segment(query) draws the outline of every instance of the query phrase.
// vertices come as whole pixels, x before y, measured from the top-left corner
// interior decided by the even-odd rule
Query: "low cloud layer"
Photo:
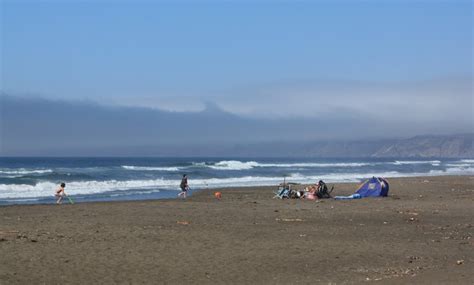
[[[175,153],[181,150],[225,147],[257,143],[325,141],[332,140],[361,140],[388,138],[402,138],[422,134],[447,134],[472,132],[473,122],[472,87],[466,84],[466,80],[454,81],[449,84],[426,82],[392,86],[374,85],[370,88],[354,83],[343,85],[336,84],[312,85],[298,84],[298,89],[289,83],[287,88],[264,89],[242,92],[239,96],[210,96],[203,100],[195,100],[196,105],[200,104],[203,110],[181,112],[160,110],[159,97],[145,107],[108,106],[90,102],[56,100],[0,94],[1,128],[0,155],[143,155],[149,150],[161,149],[161,154],[172,148]],[[175,102],[179,104],[182,98],[178,97]],[[187,99],[180,106],[186,106]]]
[[[472,113],[473,80],[468,78],[451,78],[426,81],[378,83],[350,81],[303,82],[299,81],[289,82],[236,91],[240,93],[217,99],[226,110],[254,115],[279,115],[283,109],[288,116],[300,116],[319,117],[335,111],[343,110],[363,116],[381,117],[380,110],[394,119],[399,120],[401,114],[408,120],[422,120],[429,121],[435,118],[448,119],[452,118],[459,123],[467,118],[460,113]],[[450,116],[443,111],[456,111],[455,117]]]
[[[215,91],[212,95],[194,94],[183,94],[169,97],[164,94],[146,97],[136,96],[128,98],[114,98],[111,103],[122,105],[146,106],[164,110],[181,111],[192,111],[203,110],[208,102],[212,102],[227,112],[245,117],[271,119],[305,118],[315,120],[327,119],[334,120],[376,120],[387,126],[387,132],[396,130],[401,136],[427,132],[439,131],[444,133],[468,131],[472,129],[474,108],[473,97],[473,79],[469,77],[454,77],[410,82],[370,82],[331,80],[293,80],[236,88],[229,90]],[[109,100],[104,98],[103,103]]]

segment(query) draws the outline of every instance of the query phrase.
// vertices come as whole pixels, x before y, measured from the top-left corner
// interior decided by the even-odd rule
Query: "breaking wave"
[[[438,160],[422,161],[398,161],[398,160],[393,163],[395,165],[402,165],[419,164],[430,164],[434,166],[439,166],[441,163],[442,162]]]
[[[104,193],[114,191],[124,191],[132,189],[147,189],[169,187],[176,186],[177,181],[165,181],[162,179],[156,179],[154,180],[139,180],[119,181],[115,180],[101,181],[86,181],[68,182],[66,186],[66,193],[73,195],[82,195]],[[53,196],[58,186],[57,184],[50,182],[39,182],[33,185],[21,184],[0,184],[0,199],[11,198],[20,198],[46,197]]]
[[[22,168],[18,169],[10,169],[6,170],[4,169],[0,169],[0,174],[15,175],[23,175],[40,174],[51,173],[54,171],[50,169],[40,169],[30,170]]]
[[[211,168],[217,170],[247,170],[255,168],[271,168],[269,167],[278,168],[297,168],[326,167],[358,167],[370,165],[373,165],[373,163],[324,163],[259,163],[255,161],[249,161],[245,162],[233,160],[227,161],[221,161],[213,164],[197,163],[192,164],[195,166],[206,167]]]
[[[122,165],[121,167],[128,170],[149,171],[178,171],[193,168],[207,168],[215,170],[225,170],[229,171],[248,170],[256,168],[352,168],[368,166],[384,165],[395,165],[399,166],[408,165],[418,165],[429,164],[433,166],[441,166],[442,161],[436,160],[398,160],[391,162],[333,162],[335,163],[327,162],[318,162],[284,163],[261,163],[254,161],[224,160],[222,161],[212,163],[208,162],[194,162],[188,166],[152,167],[154,166],[136,166]],[[446,166],[455,166],[459,165],[461,166],[474,164],[474,160],[464,159],[459,161],[464,165],[454,163]]]
[[[121,166],[123,169],[141,171],[178,171],[182,168],[176,167],[154,167],[136,166],[130,166],[125,165]]]
[[[222,170],[244,170],[251,169],[260,165],[256,162],[254,161],[244,162],[232,160],[230,161],[221,161],[211,165],[205,165],[208,167],[213,169]]]

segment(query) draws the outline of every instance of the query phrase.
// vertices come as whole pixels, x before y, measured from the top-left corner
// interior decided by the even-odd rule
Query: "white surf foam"
[[[259,165],[260,164],[254,161],[243,162],[234,160],[229,160],[231,161],[221,161],[216,163],[212,165],[208,165],[206,166],[213,169],[222,170],[246,170],[251,169]]]
[[[441,163],[442,162],[438,160],[420,161],[398,161],[398,160],[392,163],[395,165],[402,165],[419,164],[430,164],[434,166],[439,166]]]
[[[179,190],[180,180],[153,179],[155,180],[137,180],[119,181],[115,180],[101,181],[88,181],[68,182],[66,186],[66,193],[70,195],[86,195],[110,192],[113,191],[124,191],[132,189],[143,190],[158,189]],[[51,182],[40,182],[34,185],[20,184],[0,184],[0,199],[21,198],[48,197],[54,196],[55,191],[59,185]],[[248,177],[225,178],[195,179],[190,181],[192,188],[198,189],[212,187],[251,186],[254,185],[270,185],[278,181],[283,179],[279,177],[258,177],[246,176]]]
[[[221,161],[214,164],[194,163],[195,166],[207,167],[218,170],[247,170],[259,167],[264,168],[268,168],[272,167],[277,168],[297,168],[336,167],[358,167],[370,165],[374,165],[374,163],[367,163],[363,162],[357,163],[344,162],[338,163],[259,163],[255,161],[249,161],[243,162],[241,161],[231,160],[229,161]]]
[[[446,169],[446,173],[459,174],[474,174],[474,167],[450,167]]]
[[[265,163],[259,164],[256,166],[261,167],[283,167],[287,168],[296,167],[303,167],[301,168],[310,167],[308,168],[315,167],[358,167],[372,165],[375,163],[366,163],[360,162],[362,163],[283,163],[279,164]]]
[[[154,167],[136,166],[130,166],[125,165],[121,166],[123,169],[141,171],[178,171],[181,169],[178,167]]]
[[[450,163],[446,164],[446,166],[451,167],[466,168],[474,166],[473,164],[465,163]]]
[[[135,190],[150,191],[156,192],[160,189],[173,190],[178,191],[180,180],[176,179],[151,179],[149,180],[135,180],[119,181],[115,180],[99,181],[83,181],[67,182],[66,192],[70,195],[88,195],[119,191]],[[298,173],[294,173],[286,177],[286,181],[296,182],[305,184],[314,183],[321,179],[329,183],[344,182],[359,182],[372,176],[389,178],[398,177],[430,176],[445,175],[470,175],[474,174],[474,167],[463,168],[455,167],[451,167],[444,170],[433,170],[423,173],[402,173],[395,171],[368,173],[329,173],[318,176],[305,175]],[[196,179],[190,178],[189,183],[192,189],[216,188],[220,188],[242,186],[271,186],[277,185],[285,179],[281,176],[268,177],[258,176],[246,176],[243,177]],[[58,185],[51,182],[40,182],[34,185],[18,184],[0,184],[0,199],[36,198],[43,197],[53,197]],[[112,193],[115,195],[120,195],[120,193]]]
[[[67,194],[72,195],[84,195],[102,193],[113,191],[125,191],[131,189],[176,188],[179,184],[179,180],[170,180],[156,179],[154,180],[139,180],[119,181],[115,180],[101,181],[86,181],[68,182],[65,189]],[[44,197],[53,196],[58,186],[57,184],[50,182],[40,182],[34,185],[18,184],[0,184],[0,199],[13,198],[21,198]]]
[[[224,160],[212,164],[203,162],[193,162],[191,166],[185,167],[155,167],[133,166],[123,165],[122,168],[130,170],[151,171],[179,171],[191,167],[201,167],[210,168],[216,170],[248,170],[256,168],[353,168],[367,166],[373,166],[383,164],[401,165],[420,164],[430,164],[433,166],[440,166],[441,162],[440,160],[416,161],[406,161],[384,162],[343,162],[325,163],[323,162],[319,163],[315,162],[293,163],[261,163],[254,161]]]
[[[38,169],[30,170],[22,168],[18,168],[20,169],[0,169],[0,174],[19,175],[39,174],[51,173],[54,171],[50,169]]]

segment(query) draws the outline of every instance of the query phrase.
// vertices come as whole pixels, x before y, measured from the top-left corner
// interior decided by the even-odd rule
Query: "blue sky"
[[[227,1],[1,1],[1,92],[9,97],[4,102],[16,110],[8,110],[10,114],[22,114],[40,104],[49,110],[60,100],[69,101],[66,106],[84,115],[83,101],[122,107],[145,107],[167,112],[199,112],[210,106],[236,116],[230,117],[217,113],[212,118],[223,118],[229,123],[216,129],[239,132],[255,125],[254,132],[241,135],[248,138],[260,136],[268,126],[273,134],[291,132],[292,137],[305,139],[354,138],[371,124],[379,130],[373,134],[379,137],[403,137],[421,134],[440,134],[470,132],[474,129],[473,70],[473,5],[471,1]],[[171,128],[180,126],[171,116],[157,112],[154,116],[141,116],[138,125],[124,131],[124,138],[138,128],[145,128],[145,118],[155,118],[146,125],[151,129],[162,122],[156,118],[166,118]],[[75,120],[56,127],[71,131],[86,130],[94,124],[86,125],[78,114]],[[123,110],[122,116],[111,112],[111,125],[103,128],[121,130],[121,125],[114,126],[112,118],[136,115],[136,110]],[[42,127],[35,124],[37,117],[24,115],[21,124],[29,124],[40,136]],[[204,131],[208,114],[204,114],[190,128]],[[15,130],[14,123],[3,120],[4,129]],[[107,110],[92,108],[96,118]],[[12,96],[32,100],[19,103]],[[228,141],[228,135],[222,134],[222,140]],[[179,134],[169,141],[181,139]],[[11,146],[19,143],[12,138]],[[82,144],[75,136],[73,142]]]
[[[29,93],[65,98],[102,97],[145,95],[149,96],[176,95],[197,96],[214,95],[225,90],[292,80],[335,79],[373,81],[398,81],[472,75],[472,1],[309,1],[272,3],[268,1],[190,2],[138,1],[47,1],[39,3],[31,1],[3,1],[2,12],[3,89],[10,92]]]

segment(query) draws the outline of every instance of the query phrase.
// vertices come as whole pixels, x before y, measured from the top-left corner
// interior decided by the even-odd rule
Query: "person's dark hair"
[[[321,185],[323,183],[325,183],[321,180],[319,180],[318,184]]]
[[[60,186],[64,188],[66,185],[65,183],[61,183]]]
[[[183,174],[183,178],[187,176],[186,174]]]

